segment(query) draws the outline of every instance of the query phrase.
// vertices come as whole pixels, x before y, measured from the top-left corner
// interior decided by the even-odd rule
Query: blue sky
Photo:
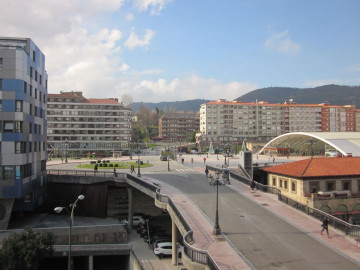
[[[31,37],[45,54],[50,93],[75,90],[82,91],[87,98],[114,97],[121,99],[125,96],[130,97],[135,101],[154,102],[184,100],[199,98],[212,99],[224,98],[231,100],[258,88],[274,86],[313,87],[327,84],[360,85],[360,0],[336,0],[221,0],[66,0],[62,1],[48,0],[0,0],[3,11],[0,17],[0,36]]]

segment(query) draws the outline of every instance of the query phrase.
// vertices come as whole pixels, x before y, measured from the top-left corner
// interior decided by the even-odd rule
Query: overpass
[[[209,221],[205,219],[200,211],[187,199],[185,195],[180,194],[170,187],[159,184],[156,180],[149,177],[138,178],[130,174],[123,173],[119,173],[115,176],[109,172],[99,172],[95,174],[91,171],[87,170],[47,170],[47,177],[48,184],[67,184],[85,186],[98,185],[113,186],[126,188],[127,192],[128,202],[127,212],[128,212],[129,227],[132,227],[132,218],[134,211],[135,203],[142,205],[134,196],[134,192],[140,191],[144,196],[140,197],[147,202],[149,198],[153,199],[153,205],[168,212],[171,218],[171,231],[173,246],[176,246],[176,242],[179,232],[183,239],[184,247],[182,259],[183,264],[189,269],[251,269],[251,265],[243,258],[236,253],[228,242],[220,236],[214,236],[212,233],[213,228]],[[85,246],[79,252],[88,254],[90,260],[92,260],[92,256],[101,251],[102,245]],[[133,255],[134,260],[133,264],[138,267],[133,269],[142,269],[141,262],[136,259],[136,254]],[[177,250],[173,249],[172,264],[177,265]],[[124,252],[124,248],[114,245],[111,252]],[[57,253],[61,254],[62,251],[60,246],[56,246]],[[224,253],[220,255],[213,250],[221,249]]]

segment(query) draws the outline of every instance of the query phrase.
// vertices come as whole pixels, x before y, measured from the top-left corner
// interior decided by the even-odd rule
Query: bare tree
[[[124,106],[124,107],[129,108],[131,108],[133,103],[133,99],[131,95],[123,94],[125,95],[122,95],[121,99],[122,103]]]

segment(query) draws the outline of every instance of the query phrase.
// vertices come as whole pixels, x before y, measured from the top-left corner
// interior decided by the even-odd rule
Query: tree
[[[123,96],[122,94],[121,100],[123,104],[123,106],[127,108],[131,108],[133,103],[133,99],[132,96],[124,94]]]
[[[43,258],[52,254],[53,252],[54,237],[52,233],[34,233],[30,227],[26,227],[22,233],[11,233],[10,236],[3,241],[1,250],[0,251],[0,269],[7,270],[25,270],[36,269],[38,268],[38,264]]]

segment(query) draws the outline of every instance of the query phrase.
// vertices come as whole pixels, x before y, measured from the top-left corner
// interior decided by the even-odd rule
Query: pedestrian
[[[94,169],[94,173],[95,175],[98,171],[98,164],[95,164]]]
[[[330,221],[329,218],[325,217],[322,222],[321,227],[322,225],[322,229],[320,234],[322,235],[323,231],[326,230],[328,238],[330,238],[329,234],[328,225]]]
[[[209,171],[207,167],[206,167],[205,171],[206,177],[208,177]]]
[[[250,184],[250,187],[253,191],[255,189],[256,185],[254,180],[252,180]]]
[[[114,177],[118,177],[117,176],[116,168],[114,168],[113,174],[114,172]]]
[[[204,157],[203,161],[204,159],[204,164],[206,161],[206,157]]]
[[[275,161],[275,157],[273,157],[273,164]]]
[[[135,168],[133,164],[131,166],[131,174],[134,173],[135,173]]]
[[[63,164],[63,157],[61,157],[61,161]]]
[[[193,158],[191,158],[191,163],[193,163]]]
[[[184,158],[181,159],[182,164],[184,164]]]

